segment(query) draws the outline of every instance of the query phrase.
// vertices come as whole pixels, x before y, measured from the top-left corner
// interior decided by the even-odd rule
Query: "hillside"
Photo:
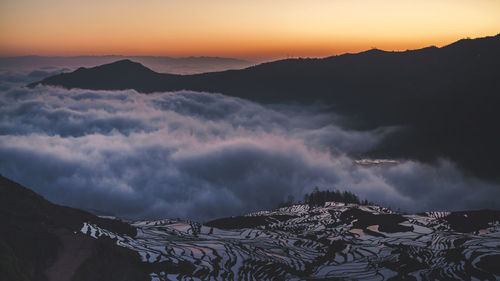
[[[130,224],[116,220],[102,219],[85,212],[52,204],[22,186],[2,177],[0,181],[1,251],[0,276],[2,280],[302,280],[340,280],[344,279],[365,280],[469,280],[473,278],[481,280],[494,280],[500,278],[500,272],[496,266],[500,261],[500,211],[432,212],[415,215],[401,214],[382,207],[330,202],[322,206],[299,205],[211,221],[204,224],[176,219],[138,221]]]
[[[500,179],[496,167],[496,159],[500,158],[500,132],[496,129],[500,119],[500,113],[497,109],[500,99],[500,35],[476,39],[465,39],[440,48],[434,47],[402,52],[388,52],[375,49],[355,54],[348,54],[320,59],[290,59],[266,63],[245,69],[192,75],[161,74],[151,71],[139,64],[126,60],[92,68],[81,68],[74,72],[56,75],[30,85],[30,88],[40,84],[76,88],[102,90],[134,89],[144,93],[163,91],[187,90],[216,92],[264,103],[285,103],[292,102],[304,104],[320,101],[330,106],[331,110],[344,116],[343,126],[347,128],[368,129],[384,126],[400,126],[400,130],[386,139],[366,156],[377,158],[407,158],[431,162],[441,157],[450,159],[467,171],[477,176],[495,180]]]
[[[148,274],[142,267],[139,257],[136,253],[117,246],[109,239],[93,239],[78,232],[85,222],[91,222],[121,235],[136,236],[136,229],[128,224],[117,220],[104,219],[83,211],[50,203],[40,196],[28,189],[18,184],[0,176],[0,219],[3,223],[0,227],[0,280],[20,281],[51,280],[100,280],[104,281],[113,280],[148,280]]]

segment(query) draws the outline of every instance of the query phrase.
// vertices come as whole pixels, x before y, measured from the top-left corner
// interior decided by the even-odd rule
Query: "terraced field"
[[[452,213],[436,212],[414,215],[399,214],[377,206],[366,206],[330,202],[321,207],[310,207],[306,205],[299,205],[216,220],[204,224],[178,220],[141,221],[130,224],[138,229],[135,237],[119,235],[89,223],[83,225],[80,231],[95,238],[106,236],[115,240],[118,245],[131,249],[139,253],[143,261],[151,264],[151,280],[350,280],[498,280],[500,276],[500,211],[477,211]]]

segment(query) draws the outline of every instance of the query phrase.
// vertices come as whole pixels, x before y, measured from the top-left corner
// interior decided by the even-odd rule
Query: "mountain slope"
[[[120,221],[100,218],[83,211],[50,203],[42,197],[12,181],[0,176],[0,252],[0,280],[49,280],[149,280],[149,275],[140,267],[141,263],[136,253],[114,245],[110,239],[102,239],[96,240],[78,233],[84,223],[89,221],[123,235],[132,237],[136,235],[136,230],[128,224]],[[107,267],[97,270],[96,264]],[[130,266],[121,269],[122,264]],[[82,276],[90,277],[81,279]],[[102,256],[101,252],[107,253]]]
[[[33,87],[40,84],[76,88],[103,90],[133,89],[146,93],[158,91],[190,90],[216,92],[264,103],[287,102],[309,103],[318,100],[329,104],[332,110],[345,116],[343,127],[359,129],[367,129],[383,126],[400,126],[402,129],[390,136],[366,156],[374,158],[407,158],[430,162],[442,157],[450,159],[469,172],[484,178],[500,180],[500,175],[496,168],[496,159],[500,158],[500,131],[496,129],[500,119],[500,112],[496,109],[500,102],[500,35],[490,37],[462,40],[441,48],[432,47],[404,52],[387,52],[379,50],[372,50],[356,54],[348,54],[321,59],[290,59],[267,63],[245,69],[192,75],[176,75],[155,73],[129,61],[125,61],[53,76],[31,85]]]
[[[153,280],[263,280],[462,280],[498,280],[500,273],[495,266],[500,260],[500,212],[487,210],[455,213],[433,212],[417,215],[398,214],[382,207],[329,202],[324,206],[297,205],[270,211],[263,211],[243,216],[220,219],[203,224],[173,219],[134,222],[140,234],[134,238],[118,237],[120,245],[138,252],[144,261],[153,264],[183,264],[183,270],[172,271],[167,268],[160,268],[151,275]],[[81,231],[95,237],[106,236],[115,237],[115,234],[92,224],[85,224]],[[484,217],[483,222],[479,224],[474,223],[477,217]],[[469,232],[459,232],[465,229]]]
[[[53,85],[57,85],[69,88],[99,89],[108,90],[115,90],[134,89],[141,92],[149,92],[160,84],[163,79],[176,75],[160,74],[155,72],[145,67],[141,64],[126,59],[92,68],[80,68],[69,74],[65,73],[46,78],[48,84]],[[73,80],[71,76],[78,78]]]
[[[441,48],[434,47],[402,52],[388,52],[374,49],[356,54],[348,54],[320,59],[289,59],[266,63],[240,70],[233,70],[190,75],[173,75],[150,72],[147,76],[142,73],[145,68],[129,60],[123,60],[113,63],[88,69],[80,69],[74,72],[56,75],[30,85],[33,86],[39,84],[61,86],[68,88],[99,89],[105,90],[134,89],[142,92],[189,90],[216,92],[262,102],[280,102],[288,100],[311,101],[319,99],[328,102],[338,102],[340,98],[354,98],[376,96],[380,98],[387,94],[378,91],[383,87],[385,91],[406,90],[412,93],[428,86],[442,87],[447,85],[450,79],[456,79],[458,75],[468,74],[476,76],[487,75],[483,79],[496,76],[494,71],[488,75],[484,70],[496,70],[492,67],[498,66],[500,39],[500,35],[472,40],[461,40]],[[118,86],[115,80],[125,70],[134,71],[134,65],[139,76],[124,78]],[[92,73],[98,74],[91,81],[88,75]],[[371,90],[370,93],[358,92],[361,90]],[[402,91],[400,95],[407,96],[410,94]],[[480,75],[473,70],[483,70]],[[151,82],[156,82],[151,85],[145,85]]]
[[[0,177],[0,218],[2,222],[0,229],[0,280],[230,280],[471,280],[498,280],[500,273],[497,266],[500,261],[500,211],[436,212],[415,215],[399,214],[383,207],[329,202],[322,206],[297,205],[235,217],[219,219],[203,224],[175,219],[135,222],[130,224],[115,220],[101,219],[85,212],[52,204],[20,185]]]

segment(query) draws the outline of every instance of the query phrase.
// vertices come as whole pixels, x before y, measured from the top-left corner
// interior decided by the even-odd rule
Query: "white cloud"
[[[396,208],[411,210],[500,207],[492,198],[498,198],[500,189],[492,184],[466,177],[451,163],[444,160],[433,166],[413,161],[403,161],[393,165],[359,166],[349,156],[367,151],[396,128],[383,128],[373,131],[348,131],[336,126],[339,117],[327,112],[318,105],[303,107],[288,105],[264,106],[240,99],[216,94],[189,92],[142,94],[131,91],[102,91],[70,90],[48,87],[27,89],[16,86],[0,91],[0,172],[29,187],[58,203],[84,208],[102,210],[129,217],[179,217],[203,220],[217,217],[233,215],[275,206],[289,194],[299,198],[317,186],[350,190],[365,198]]]

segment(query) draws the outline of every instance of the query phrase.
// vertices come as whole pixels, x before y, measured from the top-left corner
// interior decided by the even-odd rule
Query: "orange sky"
[[[422,0],[416,1],[398,0],[244,0],[23,0],[0,0],[0,56],[35,55],[97,55],[114,54],[129,55],[216,56],[254,58],[275,58],[291,56],[324,56],[347,52],[359,51],[375,47],[388,50],[400,50],[447,44],[465,37],[480,37],[500,33],[500,0]]]

